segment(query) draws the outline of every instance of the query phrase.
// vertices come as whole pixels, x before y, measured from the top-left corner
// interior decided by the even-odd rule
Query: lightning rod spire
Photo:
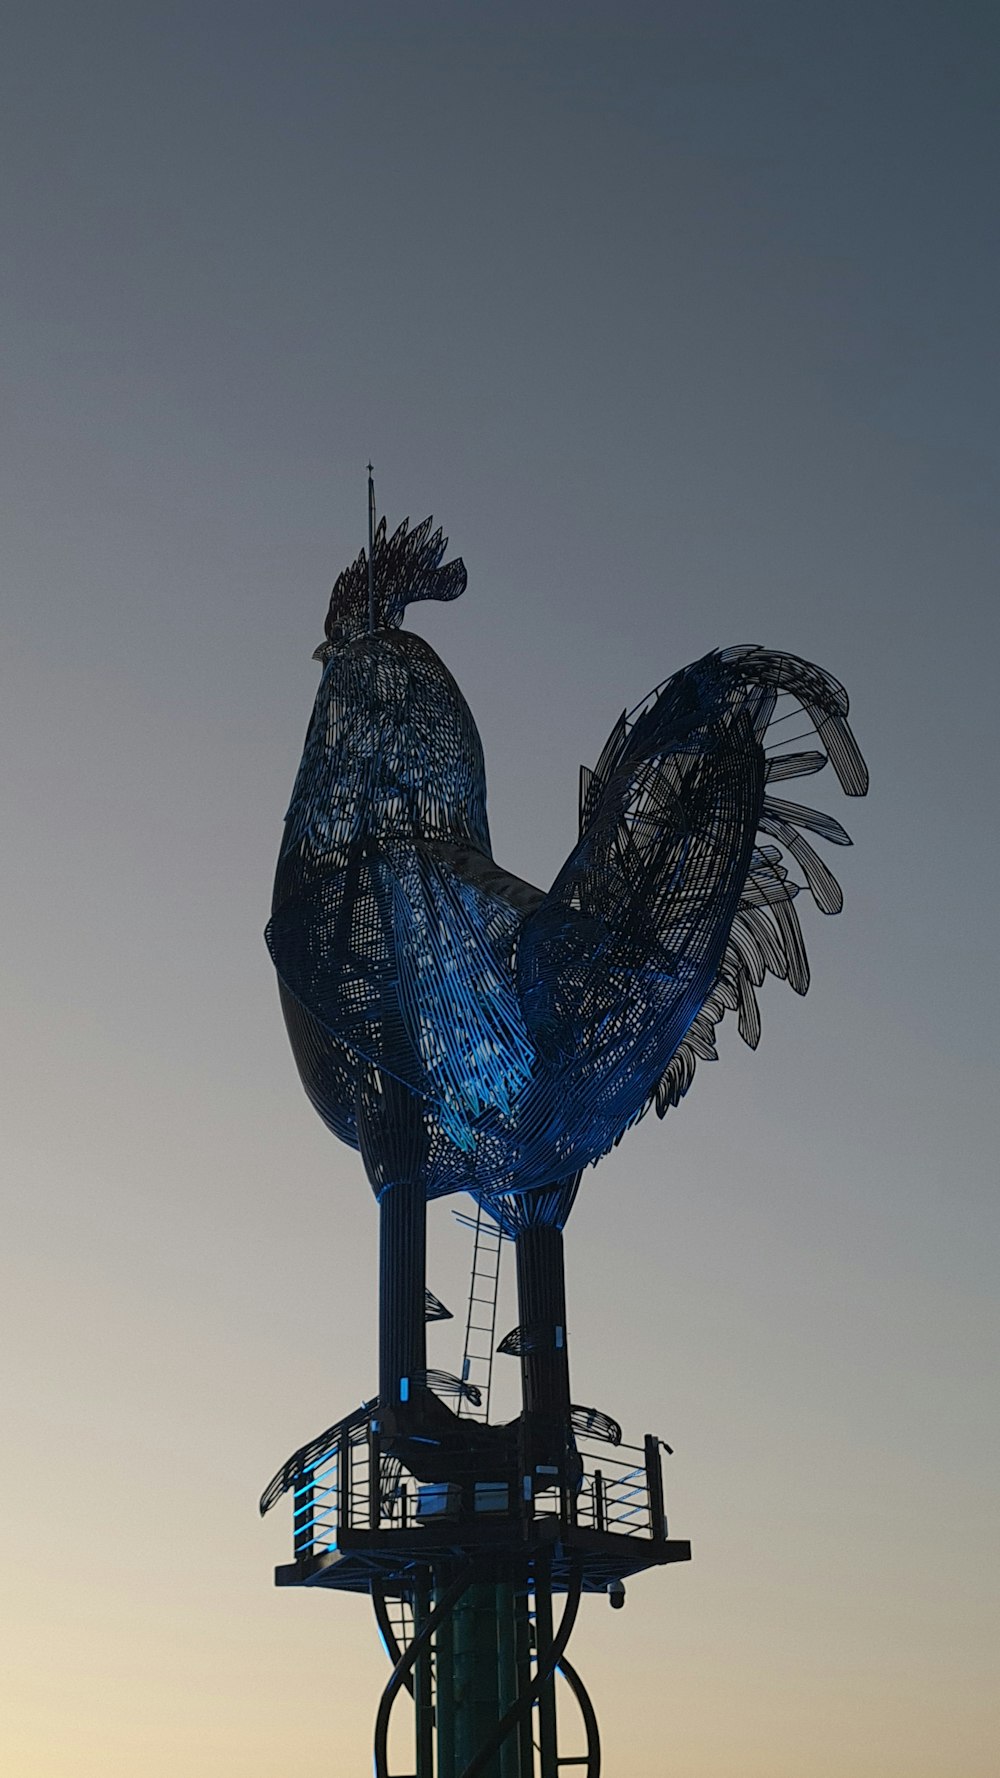
[[[367,568],[368,590],[368,624],[369,632],[375,632],[375,620],[374,566],[373,561],[376,509],[373,475],[373,466],[370,460],[367,466],[368,478],[368,559]]]

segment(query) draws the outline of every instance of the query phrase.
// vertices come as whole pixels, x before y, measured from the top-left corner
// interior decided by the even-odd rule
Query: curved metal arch
[[[599,1727],[595,1710],[589,1695],[576,1669],[563,1656],[558,1665],[558,1671],[562,1673],[574,1694],[583,1719],[587,1741],[587,1765],[584,1778],[600,1778],[602,1757]]]
[[[383,1583],[376,1578],[371,1585],[371,1595],[376,1622],[391,1665],[395,1669],[400,1665],[404,1651],[400,1645],[389,1613],[387,1592]],[[410,1695],[414,1696],[414,1683],[411,1669],[407,1668],[403,1674],[403,1684]]]
[[[599,1725],[593,1703],[581,1677],[564,1653],[558,1661],[556,1670],[562,1675],[573,1693],[583,1720],[587,1743],[587,1763],[584,1778],[600,1778],[602,1758]],[[390,1617],[386,1589],[381,1581],[373,1581],[371,1591],[373,1606],[380,1635],[393,1668],[400,1665],[403,1653]],[[412,1667],[403,1673],[403,1684],[410,1696],[415,1696]]]
[[[374,1742],[374,1764],[375,1778],[389,1778],[388,1765],[388,1728],[393,1706],[406,1682],[421,1651],[428,1646],[435,1632],[452,1613],[473,1580],[473,1567],[471,1563],[465,1565],[429,1613],[421,1628],[397,1662],[382,1694],[376,1718]]]

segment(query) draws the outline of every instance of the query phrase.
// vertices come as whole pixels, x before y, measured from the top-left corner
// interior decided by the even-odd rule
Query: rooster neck
[[[287,818],[279,876],[285,893],[288,875],[300,885],[316,874],[344,867],[355,848],[438,839],[490,852],[482,745],[472,713],[454,678],[429,643],[412,632],[390,629],[358,637],[332,654],[324,669]]]

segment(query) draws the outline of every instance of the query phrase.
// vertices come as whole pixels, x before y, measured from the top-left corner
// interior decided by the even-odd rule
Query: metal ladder
[[[463,1212],[454,1211],[457,1222],[473,1231],[474,1239],[461,1379],[478,1387],[481,1398],[478,1407],[463,1397],[459,1400],[458,1414],[484,1422],[488,1422],[496,1326],[497,1301],[500,1258],[504,1237],[498,1225],[479,1203],[475,1218]]]

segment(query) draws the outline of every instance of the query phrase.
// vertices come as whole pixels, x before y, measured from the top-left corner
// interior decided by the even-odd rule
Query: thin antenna
[[[373,560],[375,528],[375,497],[373,477],[373,466],[370,461],[367,466],[368,476],[368,626],[370,633],[375,631],[375,609],[374,564]]]

